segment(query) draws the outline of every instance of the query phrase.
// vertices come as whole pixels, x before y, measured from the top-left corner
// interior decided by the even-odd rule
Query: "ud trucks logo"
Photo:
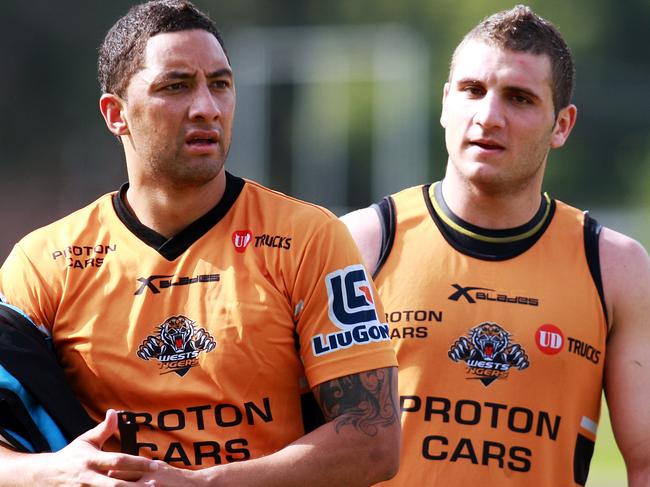
[[[233,245],[235,249],[238,253],[243,253],[246,249],[252,239],[252,232],[249,230],[238,230],[233,233],[231,238]]]
[[[169,317],[159,326],[155,335],[149,335],[140,345],[136,355],[143,360],[156,359],[162,375],[164,373],[174,372],[182,377],[193,367],[197,365],[200,352],[211,352],[216,346],[216,341],[205,329],[196,327],[195,322],[182,315]]]
[[[312,338],[312,347],[314,355],[318,356],[355,345],[361,345],[373,342],[390,340],[388,325],[379,322],[371,286],[364,267],[357,264],[333,272],[327,275],[325,281],[328,294],[328,312],[330,321],[341,330],[324,336],[320,334]]]
[[[487,388],[494,380],[507,378],[512,367],[522,370],[530,365],[528,357],[524,349],[518,344],[512,342],[509,333],[496,323],[492,322],[484,322],[470,330],[468,336],[462,336],[455,341],[448,352],[448,357],[455,362],[464,361],[467,366],[467,373],[471,379],[479,379]]]

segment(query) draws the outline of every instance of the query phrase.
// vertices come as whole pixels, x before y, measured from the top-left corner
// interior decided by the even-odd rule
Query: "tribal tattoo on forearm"
[[[314,388],[314,394],[326,419],[334,422],[337,433],[345,426],[350,425],[369,436],[375,436],[378,432],[380,427],[390,426],[399,420],[393,390],[397,368],[392,367],[378,369],[339,378],[319,385]]]

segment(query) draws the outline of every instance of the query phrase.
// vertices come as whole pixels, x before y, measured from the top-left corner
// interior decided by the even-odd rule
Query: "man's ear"
[[[568,138],[575,124],[577,115],[577,107],[573,103],[559,110],[551,138],[551,142],[550,144],[551,148],[558,148],[563,146]]]
[[[99,104],[100,110],[107,126],[110,132],[119,137],[125,135],[129,135],[128,123],[125,115],[126,109],[126,105],[123,99],[115,94],[105,93],[100,97]]]
[[[442,107],[440,122],[443,128],[446,128],[446,108],[445,110],[446,103],[446,99],[448,95],[450,87],[449,83],[447,82],[444,86],[443,90]]]

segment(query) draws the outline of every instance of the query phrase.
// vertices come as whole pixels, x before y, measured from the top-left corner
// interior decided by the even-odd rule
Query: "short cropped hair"
[[[157,34],[197,29],[204,30],[215,36],[225,53],[224,43],[215,23],[205,14],[196,8],[189,0],[153,0],[133,7],[111,27],[99,49],[98,64],[98,79],[102,93],[110,93],[124,97],[129,83],[133,75],[143,67],[145,47],[149,39]]]
[[[575,80],[575,70],[573,58],[570,50],[556,27],[550,22],[535,14],[528,6],[518,5],[511,9],[496,13],[486,18],[469,32],[463,39],[454,52],[451,60],[449,77],[451,78],[458,54],[465,44],[471,41],[480,41],[504,49],[515,51],[531,53],[536,55],[545,54],[550,58],[552,75],[551,84],[555,113],[571,103]]]

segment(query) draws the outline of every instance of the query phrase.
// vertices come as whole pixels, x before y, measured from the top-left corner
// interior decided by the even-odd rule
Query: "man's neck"
[[[141,223],[164,237],[171,238],[212,209],[221,199],[225,191],[226,181],[225,170],[223,170],[212,181],[201,186],[183,188],[164,186],[159,184],[149,185],[140,181],[130,181],[125,203],[133,214]]]
[[[447,175],[442,182],[442,192],[446,204],[453,213],[466,222],[479,227],[489,229],[505,229],[514,228],[525,224],[532,219],[540,207],[541,199],[541,188],[539,184],[532,184],[527,187],[509,191],[498,192],[482,190],[480,187]]]

